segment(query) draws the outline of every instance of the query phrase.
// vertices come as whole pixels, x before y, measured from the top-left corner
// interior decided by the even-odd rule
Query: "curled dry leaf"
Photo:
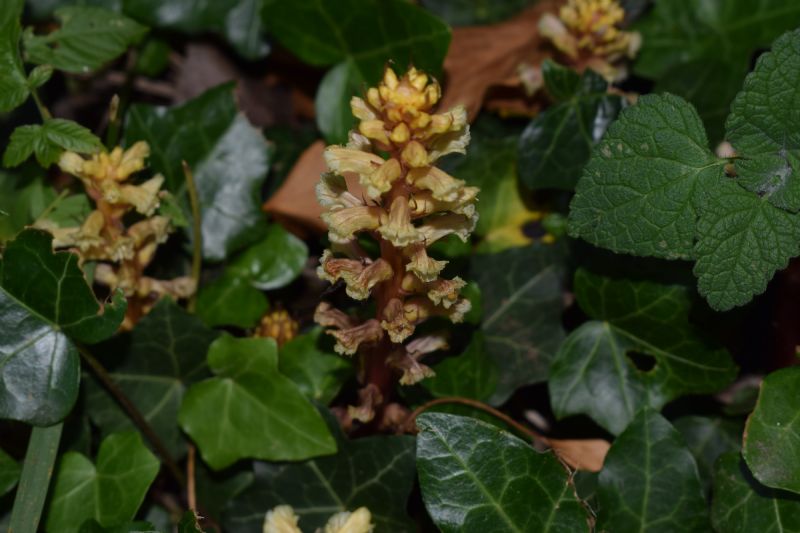
[[[601,439],[557,439],[543,438],[544,442],[551,447],[557,456],[568,465],[575,470],[594,472],[598,472],[602,469],[605,458],[610,446],[608,441]]]

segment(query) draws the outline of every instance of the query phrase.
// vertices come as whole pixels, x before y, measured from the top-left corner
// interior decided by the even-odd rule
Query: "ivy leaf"
[[[33,222],[56,198],[56,192],[45,180],[45,176],[36,167],[29,167],[17,173],[0,172],[0,209],[7,214],[0,216],[0,242],[4,242],[15,237],[17,233]],[[36,172],[27,172],[30,168],[35,168]]]
[[[493,531],[535,531],[540,532],[563,531],[589,531],[586,511],[577,498],[567,470],[551,453],[539,453],[523,441],[491,425],[471,418],[440,413],[424,413],[416,419],[420,432],[417,441],[417,464],[423,500],[432,519],[442,532],[482,532],[491,523]]]
[[[766,486],[800,493],[800,478],[797,474],[800,470],[800,420],[796,415],[800,406],[800,400],[796,393],[800,384],[800,368],[789,368],[768,374],[763,381],[755,409],[748,419],[744,435],[743,456],[756,479]]]
[[[438,397],[459,396],[485,401],[492,396],[496,389],[498,372],[495,361],[486,356],[483,334],[479,331],[474,333],[469,344],[462,354],[454,357],[449,357],[432,367],[436,375],[422,381],[422,385],[433,395]]]
[[[496,405],[502,403],[520,386],[545,380],[551,360],[564,337],[561,316],[563,304],[562,290],[563,250],[559,247],[538,244],[522,248],[514,248],[500,253],[473,257],[471,265],[471,277],[479,283],[483,299],[484,318],[480,328],[484,334],[487,355],[497,366],[497,387],[489,402]]]
[[[94,519],[90,519],[82,524],[78,533],[160,533],[153,524],[145,521],[140,521],[130,522],[114,527],[104,527]]]
[[[285,286],[299,275],[308,258],[308,249],[305,243],[277,224],[272,224],[267,229],[263,240],[249,248],[232,261],[226,272],[247,280],[251,285],[261,290],[270,290]]]
[[[125,140],[128,145],[139,140],[147,140],[152,150],[150,161],[152,167],[165,176],[166,188],[182,201],[186,201],[186,185],[180,161],[186,161],[193,172],[201,208],[202,220],[203,255],[205,259],[218,261],[258,238],[264,219],[260,207],[260,189],[269,168],[270,157],[265,139],[236,108],[232,84],[223,84],[184,104],[168,109],[142,105],[133,105],[127,117]]]
[[[5,494],[15,487],[19,479],[21,471],[21,465],[11,457],[4,451],[0,448],[0,496]]]
[[[702,4],[695,0],[677,0],[669,2],[657,2],[650,13],[635,27],[642,35],[642,47],[633,69],[638,75],[658,80],[656,90],[681,90],[675,93],[687,98],[703,112],[707,109],[701,104],[715,101],[714,107],[724,114],[704,116],[716,140],[721,139],[722,122],[735,95],[726,87],[738,87],[746,75],[753,53],[768,46],[779,35],[800,25],[800,5],[782,0],[764,0],[757,3],[747,0],[731,0]]]
[[[46,519],[46,531],[51,532],[66,533],[77,532],[84,521],[92,517],[102,526],[106,527],[122,525],[132,519],[143,502],[146,492],[158,473],[160,461],[143,445],[140,434],[136,432],[115,433],[101,442],[95,465],[85,456],[77,452],[67,452],[62,456],[55,479]]]
[[[86,73],[96,70],[125,52],[129,46],[138,42],[149,30],[132,19],[103,8],[90,6],[72,6],[59,9],[54,13],[60,24],[60,28],[46,35],[33,35],[31,31],[24,34],[24,43],[26,56],[29,61],[38,64],[48,64],[58,69],[75,73]]]
[[[737,370],[727,351],[705,339],[687,320],[691,304],[687,289],[681,286],[667,286],[654,283],[605,278],[581,269],[576,272],[574,288],[579,305],[593,319],[571,333],[561,346],[551,366],[548,386],[554,413],[559,417],[585,412],[614,435],[624,430],[643,404],[659,410],[665,403],[682,395],[693,393],[713,393],[723,388],[735,378]]]
[[[365,505],[370,511],[377,530],[395,533],[411,533],[418,530],[407,514],[406,504],[414,482],[415,438],[408,436],[374,436],[349,440],[341,432],[335,419],[328,417],[328,424],[337,441],[338,454],[297,463],[255,463],[255,482],[243,493],[234,499],[224,515],[223,526],[232,533],[261,533],[266,512],[278,505],[290,505],[300,518],[299,525],[305,532],[324,527],[331,515],[344,511],[353,511]]]
[[[253,328],[270,307],[268,299],[261,291],[254,287],[245,279],[235,274],[224,273],[219,278],[200,288],[197,298],[197,314],[209,327],[222,326],[236,326],[242,328]]]
[[[598,481],[597,498],[599,509],[597,528],[604,531],[646,531],[650,533],[672,532],[676,531],[704,533],[709,531],[707,506],[694,459],[685,445],[681,436],[666,419],[650,408],[641,409],[625,431],[614,441],[607,455]]]
[[[344,120],[344,110],[348,110],[353,88],[359,87],[365,82],[373,84],[380,79],[385,64],[391,59],[401,69],[412,63],[418,68],[435,75],[439,74],[450,40],[450,30],[444,23],[422,9],[402,0],[346,0],[335,2],[286,2],[278,0],[264,0],[262,15],[268,30],[283,45],[307,63],[318,66],[338,65],[332,74],[327,75],[319,89],[316,101],[318,125],[329,142],[344,143],[355,119]]]
[[[30,310],[55,325],[70,337],[81,342],[96,343],[109,337],[116,332],[125,314],[126,302],[120,290],[114,294],[112,303],[103,305],[97,302],[78,264],[78,256],[70,252],[52,252],[52,235],[41,230],[29,229],[19,234],[5,249],[1,279],[3,288],[13,297]]]
[[[20,21],[24,5],[24,0],[7,0],[3,8],[0,12],[0,113],[8,112],[22,104],[29,97],[29,88],[19,51],[19,43],[21,31]]]
[[[119,335],[97,347],[96,353],[106,356],[101,359],[114,381],[141,413],[174,457],[181,457],[185,452],[185,439],[178,426],[178,412],[187,386],[209,376],[205,356],[212,341],[217,337],[217,333],[204,326],[198,319],[188,314],[170,299],[164,298],[130,332]],[[92,421],[105,435],[135,428],[127,415],[102,385],[93,380],[85,380],[86,408]]]
[[[452,26],[484,25],[503,21],[511,17],[533,3],[533,0],[500,0],[484,1],[464,0],[421,0],[420,4]]]
[[[285,344],[279,351],[279,369],[281,373],[291,379],[305,396],[312,400],[325,405],[331,402],[338,393],[345,380],[353,374],[353,366],[349,361],[335,353],[329,346],[328,338],[322,335],[322,328],[315,328],[311,331],[298,336]],[[327,350],[320,346],[328,346]]]
[[[242,458],[257,458],[271,460],[300,460],[319,455],[335,453],[336,444],[319,414],[291,381],[278,372],[278,359],[276,343],[271,339],[236,339],[226,335],[213,342],[208,353],[208,364],[216,376],[194,385],[187,391],[180,409],[179,422],[184,431],[196,442],[203,458],[215,470],[223,468]],[[209,416],[219,423],[208,425]],[[259,420],[257,427],[251,422],[255,419]]]
[[[603,140],[597,145],[578,185],[570,207],[569,228],[571,236],[583,238],[593,244],[619,252],[673,259],[692,258],[697,216],[703,190],[714,186],[722,175],[725,161],[717,159],[710,151],[703,126],[693,107],[682,99],[672,95],[646,95],[641,97],[636,105],[622,111],[618,120],[612,124]]]
[[[779,532],[793,532],[800,531],[800,498],[792,493],[768,488],[758,482],[753,476],[739,453],[732,453],[723,454],[717,462],[715,468],[712,508],[712,522],[715,530],[722,533],[730,532],[761,531],[766,533]]]
[[[572,70],[558,65],[548,60],[542,65],[545,87],[557,103],[540,114],[527,126],[519,139],[519,172],[522,182],[531,189],[551,188],[573,190],[585,165],[589,160],[592,148],[597,143],[624,106],[624,101],[620,96],[607,94],[607,83],[597,74],[587,69],[581,78]]]
[[[674,421],[673,425],[683,436],[689,449],[696,461],[701,479],[707,489],[711,487],[712,478],[715,463],[720,456],[728,452],[740,452],[743,427],[742,421],[718,417],[714,418],[698,416],[684,416]]]
[[[63,150],[69,150],[81,153],[94,153],[102,149],[102,143],[90,130],[72,121],[63,119],[46,119],[42,125],[27,125],[16,128],[10,136],[10,141],[3,155],[3,164],[7,167],[14,167],[19,165],[35,153],[36,158],[40,165],[46,168],[57,161]]]

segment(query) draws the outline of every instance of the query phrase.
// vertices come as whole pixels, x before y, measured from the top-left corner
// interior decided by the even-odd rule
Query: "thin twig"
[[[195,290],[189,300],[187,307],[189,312],[194,312],[196,300],[197,288],[199,285],[202,262],[202,247],[201,214],[197,191],[192,171],[186,161],[182,161],[183,172],[186,180],[192,213],[193,247],[191,276],[195,284]]]
[[[504,413],[480,401],[462,397],[445,397],[432,400],[416,408],[409,416],[405,424],[407,431],[412,431],[415,420],[421,413],[434,406],[444,404],[460,404],[469,406],[480,410],[489,414],[502,421],[517,431],[533,440],[545,443],[547,442],[546,437],[518,422]]]
[[[151,443],[172,475],[181,486],[186,486],[186,480],[180,468],[164,444],[138,409],[118,386],[110,375],[102,365],[85,347],[78,345],[78,351],[97,377],[125,411],[133,422]]]
[[[195,480],[195,459],[196,449],[194,445],[190,443],[188,446],[187,463],[186,467],[187,473],[186,475],[187,479],[187,501],[189,510],[197,511]]]

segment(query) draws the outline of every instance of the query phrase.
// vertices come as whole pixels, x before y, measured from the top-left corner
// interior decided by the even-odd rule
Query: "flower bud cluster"
[[[144,270],[152,261],[158,246],[165,241],[172,230],[170,219],[155,214],[160,202],[160,190],[164,180],[163,176],[157,175],[138,185],[128,182],[132,175],[145,168],[145,159],[150,155],[147,142],[137,142],[127,150],[117,147],[110,152],[101,152],[86,159],[77,153],[65,151],[57,162],[61,170],[80,179],[96,207],[78,227],[56,227],[46,222],[42,225],[54,235],[54,246],[58,248],[72,247],[80,256],[82,261],[96,261],[95,281],[114,290],[120,287],[128,299],[128,313],[122,328],[130,328],[140,316],[147,313],[157,300],[165,294],[178,298],[188,297],[196,291],[193,280],[183,276],[172,280],[160,280],[144,275]],[[131,211],[140,214],[142,219],[128,226],[123,220]]]
[[[550,40],[557,49],[564,54],[569,61],[587,66],[598,72],[610,81],[618,80],[625,76],[625,67],[619,63],[625,58],[633,59],[641,45],[641,36],[636,32],[626,32],[619,28],[624,21],[625,12],[618,0],[569,0],[561,7],[558,18],[552,14],[546,14],[540,19],[539,30],[542,36]]]
[[[365,99],[354,97],[351,102],[352,113],[359,121],[357,128],[351,131],[348,146],[329,146],[324,153],[328,168],[317,187],[318,200],[325,210],[322,217],[328,226],[332,249],[324,251],[318,271],[320,277],[333,283],[343,282],[350,297],[361,301],[373,296],[377,305],[377,317],[359,323],[343,312],[324,302],[318,307],[315,318],[337,340],[336,351],[350,356],[363,347],[388,340],[392,347],[386,355],[388,362],[403,371],[402,383],[413,383],[432,373],[418,361],[421,351],[397,353],[397,347],[413,334],[417,325],[432,316],[445,316],[458,323],[470,307],[469,301],[458,295],[465,284],[459,277],[447,279],[440,276],[447,262],[428,257],[427,248],[441,238],[454,234],[466,242],[477,221],[475,204],[479,190],[451,176],[434,165],[440,157],[453,152],[464,153],[470,138],[466,112],[461,106],[440,114],[433,111],[441,96],[440,84],[412,67],[400,78],[388,67],[379,86],[368,89]],[[380,243],[380,258],[369,257],[356,242],[361,235],[369,235]]]

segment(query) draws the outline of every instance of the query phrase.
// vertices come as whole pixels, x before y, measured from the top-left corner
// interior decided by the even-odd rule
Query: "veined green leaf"
[[[70,120],[60,119],[46,119],[42,125],[27,125],[16,128],[12,134],[3,156],[3,164],[7,167],[17,167],[34,153],[39,164],[46,168],[57,161],[63,150],[69,150],[81,153],[93,153],[99,151],[102,147],[100,140],[86,128]]]
[[[19,51],[19,45],[21,30],[20,20],[24,5],[24,0],[6,0],[0,14],[0,113],[7,112],[22,104],[29,97],[29,88]]]
[[[336,395],[347,378],[353,374],[353,366],[350,361],[334,352],[330,346],[326,349],[320,347],[330,339],[322,335],[322,328],[315,328],[310,332],[297,336],[279,349],[279,369],[281,373],[290,378],[309,399],[327,405]]]
[[[740,452],[744,425],[741,420],[716,417],[695,416],[691,415],[681,417],[674,421],[673,425],[681,433],[697,463],[700,476],[706,489],[710,489],[714,470],[714,464],[720,456],[727,452]]]
[[[462,354],[447,358],[432,367],[436,375],[422,381],[422,385],[434,395],[439,397],[454,396],[466,397],[482,401],[489,399],[495,391],[497,384],[497,367],[495,361],[487,356],[482,332],[475,332],[469,344]]]

